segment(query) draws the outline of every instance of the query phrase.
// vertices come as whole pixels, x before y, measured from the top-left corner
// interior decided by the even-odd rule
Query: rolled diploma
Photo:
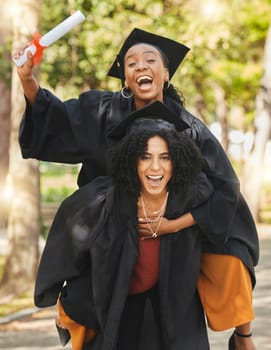
[[[76,11],[76,12],[40,38],[39,43],[42,46],[47,47],[52,44],[67,33],[69,31],[84,20],[86,18],[85,17],[80,11]],[[31,43],[25,50],[22,56],[19,57],[19,59],[13,59],[15,63],[18,67],[22,66],[26,61],[27,59],[27,51],[31,51],[32,55],[34,55],[36,51],[36,47],[34,43]]]

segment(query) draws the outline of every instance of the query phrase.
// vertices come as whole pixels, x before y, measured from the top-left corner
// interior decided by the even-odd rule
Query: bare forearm
[[[196,223],[191,213],[189,212],[185,214],[184,214],[178,218],[173,220],[169,220],[168,223],[168,227],[167,229],[169,233],[173,233],[192,226],[196,224]]]
[[[27,52],[27,59],[24,65],[20,67],[17,67],[17,71],[23,90],[24,94],[30,103],[32,105],[33,105],[37,94],[39,89],[39,84],[36,78],[34,77],[33,72],[33,63],[32,56],[31,52]],[[13,56],[18,59],[23,53],[25,49],[21,49],[21,50],[16,51]]]
[[[37,94],[39,89],[39,85],[36,79],[33,76],[26,79],[20,79],[21,83],[24,93],[25,96],[30,103],[32,105],[33,105]]]

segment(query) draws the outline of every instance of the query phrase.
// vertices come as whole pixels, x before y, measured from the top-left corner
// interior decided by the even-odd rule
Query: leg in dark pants
[[[149,298],[151,302],[152,306],[154,319],[157,327],[156,333],[158,334],[159,342],[159,349],[164,350],[165,348],[163,345],[162,335],[162,331],[160,322],[159,301],[158,288],[157,286],[146,292],[140,294],[130,295],[127,298],[126,304],[122,314],[119,331],[119,337],[118,341],[117,350],[139,350],[141,338],[141,331],[144,319],[145,309],[147,299]],[[147,331],[146,336],[149,335]]]
[[[141,293],[143,294],[129,295],[127,299],[122,315],[121,321],[120,323],[119,334],[117,350],[136,350],[139,348],[140,336],[141,327],[143,322],[144,316],[144,312],[147,295],[146,293]]]

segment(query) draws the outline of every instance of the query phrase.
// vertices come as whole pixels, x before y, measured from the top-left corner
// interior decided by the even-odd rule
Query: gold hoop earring
[[[126,99],[129,99],[133,97],[133,95],[132,91],[128,89],[128,88],[124,86],[121,90],[120,93],[121,91],[121,96]],[[130,95],[129,93],[130,91]]]
[[[164,83],[163,89],[166,90],[170,87],[170,83],[167,79]]]

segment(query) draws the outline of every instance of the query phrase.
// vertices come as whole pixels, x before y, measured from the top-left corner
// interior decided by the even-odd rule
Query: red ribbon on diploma
[[[41,34],[39,32],[35,32],[33,35],[33,39],[35,39],[27,45],[29,46],[33,44],[34,44],[36,48],[36,51],[34,55],[33,56],[33,64],[35,65],[39,63],[42,59],[43,55],[43,50],[48,46],[42,46],[39,41],[41,37]]]

